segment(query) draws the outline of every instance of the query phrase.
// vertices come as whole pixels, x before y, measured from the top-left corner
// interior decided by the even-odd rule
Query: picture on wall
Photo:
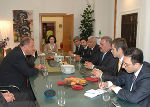
[[[29,36],[32,37],[33,35],[33,11],[31,10],[13,10],[13,30],[14,38],[14,42],[19,42],[21,38],[21,37],[25,36]]]

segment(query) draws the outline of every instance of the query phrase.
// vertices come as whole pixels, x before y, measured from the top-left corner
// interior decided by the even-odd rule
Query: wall
[[[96,18],[95,25],[95,35],[99,35],[98,34],[101,29],[102,35],[100,36],[109,36],[113,38],[114,26],[114,0],[96,0],[95,7],[95,20]]]
[[[113,13],[113,9],[111,9],[113,5],[112,1],[108,0],[1,0],[0,7],[0,20],[8,20],[12,21],[13,19],[12,9],[13,10],[33,10],[33,31],[34,37],[36,44],[36,46],[39,50],[39,13],[61,13],[74,14],[74,35],[79,35],[80,33],[79,29],[80,21],[81,17],[80,16],[83,11],[84,10],[86,5],[88,2],[92,4],[95,2],[95,17],[96,21],[95,26],[96,33],[95,33],[97,36],[97,32],[101,29],[102,30],[102,34],[107,35],[112,35],[113,29],[113,19],[112,15]],[[13,33],[11,32],[10,38],[11,36],[10,44],[11,42],[11,47],[18,45],[18,43],[14,43],[13,40]]]
[[[117,24],[116,31],[117,29],[116,33],[117,33],[116,37],[120,37],[121,35],[121,15],[126,14],[137,12],[138,12],[138,26],[137,35],[137,39],[136,43],[137,41],[136,47],[142,49],[144,54],[144,60],[149,61],[150,61],[150,55],[148,55],[150,52],[149,48],[148,48],[150,45],[150,41],[149,43],[150,37],[150,29],[149,31],[150,25],[150,13],[148,12],[150,9],[150,7],[148,5],[150,2],[149,0],[118,0],[117,9]]]
[[[61,41],[62,43],[63,38],[63,17],[42,17],[42,22],[45,21],[56,21],[56,38],[57,42],[56,42],[59,50],[60,46]],[[59,24],[61,24],[62,26],[60,29]]]

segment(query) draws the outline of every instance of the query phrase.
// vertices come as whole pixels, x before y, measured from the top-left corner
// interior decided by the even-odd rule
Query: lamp
[[[0,40],[4,39],[9,38],[10,33],[11,29],[11,25],[12,25],[11,21],[1,20],[0,21]]]
[[[6,44],[6,41],[10,40],[9,39],[9,35],[11,35],[11,33],[12,21],[2,20],[0,20],[0,55],[2,52],[4,57],[5,56],[5,52],[4,49],[6,45],[8,46],[9,45],[8,42]]]

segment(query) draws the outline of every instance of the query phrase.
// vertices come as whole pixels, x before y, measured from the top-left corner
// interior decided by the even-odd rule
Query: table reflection
[[[49,107],[49,106],[53,107],[57,107],[58,103],[57,92],[62,89],[65,90],[65,103],[63,103],[65,107],[81,107],[79,106],[88,107],[105,107],[106,103],[107,104],[111,107],[114,107],[112,103],[111,102],[112,99],[114,99],[118,101],[120,103],[121,107],[139,107],[138,105],[129,103],[125,101],[118,99],[114,93],[109,96],[111,97],[108,102],[105,102],[103,98],[105,96],[100,95],[93,98],[89,98],[85,96],[84,95],[85,91],[92,89],[98,89],[98,82],[91,82],[89,81],[84,87],[84,89],[80,90],[75,90],[71,88],[72,87],[67,85],[65,86],[58,86],[57,83],[59,81],[63,81],[66,77],[71,76],[82,78],[90,77],[91,76],[90,74],[91,70],[85,68],[84,65],[79,62],[73,62],[75,66],[75,73],[69,74],[69,75],[62,73],[60,67],[59,62],[56,63],[54,60],[46,60],[46,67],[49,68],[48,71],[48,75],[46,78],[42,75],[38,74],[38,75],[31,78],[30,79],[31,85],[34,93],[36,97],[37,101],[40,106],[41,107]],[[48,82],[52,83],[52,87],[56,92],[56,96],[52,99],[44,99],[44,97],[43,95],[45,90],[50,87]],[[39,63],[39,57],[36,62],[37,63]],[[43,59],[44,60],[47,58]],[[57,70],[59,71],[56,71]],[[46,86],[47,85],[49,86]]]

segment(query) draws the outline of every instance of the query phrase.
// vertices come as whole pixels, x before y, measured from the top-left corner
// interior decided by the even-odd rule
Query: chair
[[[0,92],[3,92],[1,93],[5,92],[18,91],[20,91],[19,87],[18,87],[14,85],[9,85],[7,86],[0,86]]]
[[[9,48],[5,50],[6,54],[6,55],[13,49]]]
[[[2,57],[4,56],[0,54],[0,65],[2,61],[4,57]]]

